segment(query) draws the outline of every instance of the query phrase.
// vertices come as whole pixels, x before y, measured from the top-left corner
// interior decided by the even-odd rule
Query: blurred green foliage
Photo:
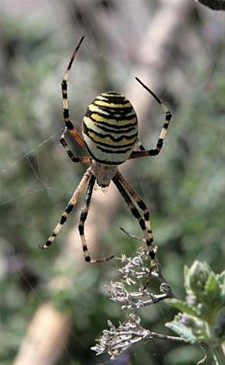
[[[42,301],[49,299],[62,310],[69,310],[74,321],[68,345],[58,364],[92,364],[100,362],[90,350],[108,318],[114,321],[119,320],[121,314],[104,294],[103,286],[115,272],[114,263],[104,266],[90,267],[78,277],[72,264],[64,274],[69,275],[74,286],[54,293],[49,289],[49,284],[62,269],[54,265],[61,251],[67,248],[62,244],[67,232],[74,223],[73,217],[68,223],[54,248],[46,252],[38,250],[38,244],[45,241],[83,172],[83,167],[72,165],[58,144],[58,139],[62,130],[60,83],[71,49],[66,36],[74,25],[65,11],[65,35],[42,14],[22,18],[22,22],[8,16],[1,17],[1,47],[0,70],[1,83],[0,94],[1,126],[0,142],[1,164],[1,196],[0,237],[1,241],[0,284],[1,341],[0,362],[6,365],[12,363],[30,319],[35,310]],[[175,292],[180,295],[184,292],[182,275],[184,265],[189,265],[196,259],[207,262],[217,273],[224,268],[225,247],[224,240],[224,203],[225,187],[224,164],[224,101],[225,87],[223,61],[223,38],[217,24],[196,10],[195,18],[192,13],[185,26],[186,38],[195,36],[197,45],[202,45],[201,51],[194,53],[190,44],[185,48],[181,39],[173,49],[162,89],[157,92],[170,108],[174,116],[162,154],[156,158],[139,160],[128,179],[150,206],[155,237],[159,249],[158,256],[165,275]],[[93,53],[83,50],[76,62],[76,103],[70,107],[79,121],[90,96],[94,98],[99,87],[119,89],[105,64],[112,60],[97,58],[100,45]],[[188,365],[201,358],[201,351],[191,349],[187,346],[152,341],[146,345],[139,345],[117,364],[171,364]],[[126,207],[121,207],[113,222],[113,229],[103,238],[105,246],[119,243],[115,250],[119,253],[135,250],[136,245],[117,228],[121,226],[138,235],[138,229]],[[142,315],[148,328],[160,332],[165,322],[172,319],[174,312],[163,304]],[[144,145],[154,145],[163,117],[157,105],[149,116],[154,126],[154,135],[144,139]],[[90,28],[78,16],[75,26],[82,29],[95,43],[97,36],[97,29],[92,38]],[[210,20],[212,38],[207,45],[201,38],[203,33],[210,30],[207,24]],[[80,29],[69,38],[76,42],[80,35]],[[126,62],[119,75],[126,75],[128,66]],[[104,33],[97,39],[105,42]],[[188,32],[188,27],[192,27],[193,34]],[[74,341],[78,342],[74,353]]]

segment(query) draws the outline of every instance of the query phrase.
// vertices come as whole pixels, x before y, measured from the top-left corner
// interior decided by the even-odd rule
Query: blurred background
[[[135,80],[136,75],[162,98],[174,115],[163,150],[159,156],[126,162],[120,169],[150,208],[155,241],[158,247],[158,258],[165,276],[177,296],[184,297],[183,270],[185,265],[190,266],[195,259],[206,261],[218,274],[224,267],[225,248],[224,221],[225,216],[224,205],[225,185],[224,162],[225,153],[224,102],[225,89],[224,70],[224,13],[213,11],[194,1],[176,0],[137,0],[5,1],[0,1],[0,99],[1,121],[0,146],[1,155],[0,278],[0,316],[1,364],[32,365],[134,364],[181,365],[194,364],[203,357],[202,351],[194,346],[159,340],[139,344],[115,361],[110,361],[107,356],[97,357],[91,349],[109,319],[116,324],[125,318],[119,307],[109,300],[105,286],[116,277],[118,264],[115,260],[103,265],[89,265],[84,262],[77,227],[83,196],[53,246],[47,251],[39,250],[38,245],[44,243],[53,229],[85,170],[85,166],[72,164],[58,142],[63,129],[60,83],[74,48],[83,34],[85,38],[71,72],[69,82],[69,94],[71,118],[78,130],[87,106],[96,95],[104,91],[113,90],[125,94],[136,109],[139,119],[139,135],[145,147],[154,148],[162,125],[164,116],[159,106]],[[116,190],[110,186],[108,192],[95,191],[92,205],[86,227],[88,244],[93,257],[127,254],[133,255],[139,243],[124,235],[119,228],[123,228],[139,237],[141,233],[138,225]],[[175,311],[163,303],[141,311],[144,327],[160,333],[172,334],[163,324],[173,318]],[[73,142],[69,145],[79,156],[83,153]]]

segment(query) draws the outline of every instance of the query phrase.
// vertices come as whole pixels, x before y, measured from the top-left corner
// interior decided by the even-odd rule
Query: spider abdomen
[[[94,160],[104,164],[115,165],[119,165],[128,159],[137,141],[138,128],[136,112],[130,102],[122,95],[115,92],[105,92],[96,97],[88,107],[83,120],[83,136],[90,154]]]

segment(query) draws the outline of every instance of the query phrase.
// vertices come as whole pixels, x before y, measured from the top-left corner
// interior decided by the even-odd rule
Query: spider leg
[[[156,250],[153,244],[153,235],[150,222],[149,211],[146,205],[139,196],[125,179],[118,170],[116,174],[112,179],[130,209],[133,216],[137,219],[142,230],[144,234],[145,240],[148,250],[151,261],[151,268],[156,267],[156,261],[155,256]],[[139,212],[138,208],[143,212],[143,217]]]
[[[136,144],[137,148],[138,146],[139,151],[145,151],[146,150],[141,141],[139,139]]]
[[[93,192],[93,190],[96,179],[94,175],[92,175],[89,180],[85,199],[85,204],[81,212],[80,217],[78,228],[81,240],[84,256],[86,262],[91,263],[102,263],[107,261],[113,258],[113,256],[107,257],[109,258],[91,259],[91,258],[86,241],[84,233],[84,225],[88,215],[90,205]]]
[[[65,138],[69,128],[65,127],[63,132],[60,138],[60,142],[64,149],[65,149],[68,156],[74,163],[80,162],[78,163],[91,163],[92,159],[89,157],[79,157],[75,156],[71,150],[69,148]]]
[[[161,107],[162,110],[165,116],[164,119],[164,123],[162,128],[155,148],[154,149],[137,151],[133,151],[131,154],[130,159],[132,159],[147,156],[154,156],[159,154],[163,146],[164,141],[166,137],[167,132],[172,116],[171,112],[168,109],[163,102],[159,99],[157,95],[152,91],[138,78],[135,79],[152,95]]]
[[[71,68],[76,55],[84,38],[84,35],[80,40],[73,53],[67,68],[64,74],[63,80],[61,84],[61,88],[63,101],[63,118],[66,126],[69,132],[79,145],[86,148],[86,144],[83,138],[80,133],[76,130],[72,123],[70,119],[68,96],[67,86],[69,74]]]
[[[81,194],[85,188],[88,182],[88,181],[92,175],[91,171],[88,169],[83,176],[78,186],[77,187],[68,203],[66,208],[62,214],[59,222],[56,226],[51,235],[46,242],[46,243],[41,246],[42,249],[45,249],[49,247],[53,242],[61,230],[68,217],[78,200]]]

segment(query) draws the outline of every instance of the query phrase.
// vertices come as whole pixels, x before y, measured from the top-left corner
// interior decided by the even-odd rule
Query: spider
[[[81,240],[84,257],[85,261],[91,263],[105,262],[111,259],[113,256],[106,258],[92,259],[86,241],[84,231],[84,225],[87,218],[94,186],[96,182],[98,186],[103,188],[108,186],[112,180],[130,209],[133,216],[137,219],[142,230],[150,258],[150,264],[152,268],[156,266],[156,249],[153,243],[153,237],[150,220],[149,211],[145,203],[126,180],[119,171],[117,167],[129,159],[158,155],[162,148],[169,124],[172,116],[170,112],[160,99],[138,78],[136,79],[154,98],[161,107],[164,113],[164,122],[155,148],[146,150],[138,140],[138,124],[136,112],[131,104],[124,95],[111,91],[102,93],[93,100],[88,107],[82,122],[82,134],[75,128],[70,119],[67,88],[69,75],[73,62],[84,39],[84,35],[80,40],[73,53],[66,70],[61,84],[61,88],[63,101],[63,117],[65,124],[64,130],[60,138],[60,142],[70,159],[75,163],[79,163],[90,164],[64,210],[59,221],[48,240],[40,247],[46,249],[51,245],[61,230],[68,217],[78,200],[82,192],[87,187],[84,206],[81,212],[78,228]],[[76,157],[69,148],[65,138],[68,132],[79,145],[87,150],[90,155],[86,157]]]

